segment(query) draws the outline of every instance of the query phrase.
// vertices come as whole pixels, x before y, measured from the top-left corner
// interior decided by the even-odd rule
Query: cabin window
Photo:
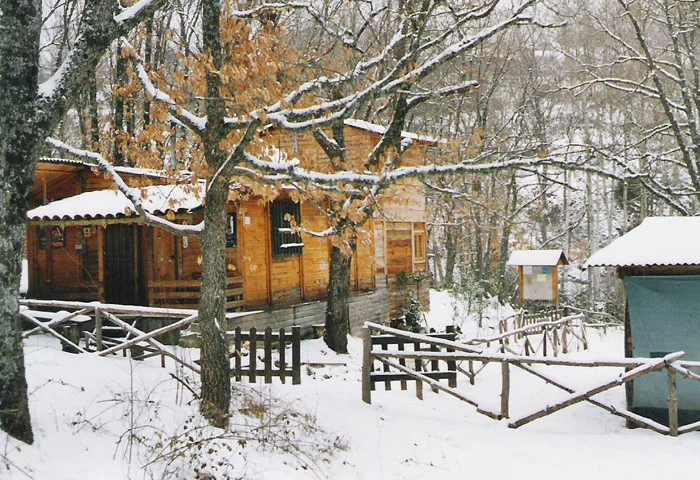
[[[424,230],[419,232],[414,232],[414,262],[424,262],[426,259],[426,239]]]
[[[271,220],[272,253],[273,257],[294,256],[302,254],[303,246],[301,235],[297,233],[293,233],[291,225],[288,218],[292,217],[297,224],[301,222],[300,205],[290,200],[279,200],[272,202],[270,210]]]
[[[232,213],[227,215],[226,240],[226,248],[235,248],[238,246],[237,229],[237,217],[236,213]]]

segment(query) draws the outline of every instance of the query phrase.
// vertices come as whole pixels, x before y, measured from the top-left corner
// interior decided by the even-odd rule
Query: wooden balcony
[[[148,297],[150,306],[168,308],[185,308],[198,309],[200,297],[201,280],[171,280],[167,281],[153,281],[148,283]],[[226,310],[237,310],[242,308],[244,303],[243,298],[243,276],[228,277],[226,289]]]

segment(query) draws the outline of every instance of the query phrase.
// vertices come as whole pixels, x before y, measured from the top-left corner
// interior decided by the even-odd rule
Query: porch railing
[[[200,299],[201,280],[180,280],[152,281],[147,284],[149,303],[152,307],[172,308],[186,308],[197,309]],[[243,307],[243,276],[228,277],[226,288],[226,306],[227,310],[231,310],[238,309]]]

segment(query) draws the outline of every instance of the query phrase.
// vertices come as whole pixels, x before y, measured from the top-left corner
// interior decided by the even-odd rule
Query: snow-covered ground
[[[205,426],[197,414],[197,405],[188,389],[169,374],[181,375],[170,361],[163,370],[157,358],[139,362],[118,356],[107,358],[62,353],[57,341],[39,334],[26,341],[25,349],[35,440],[33,447],[20,444],[0,433],[0,479],[84,479],[198,478],[195,471],[208,472],[212,478],[291,479],[322,478],[345,479],[432,479],[436,478],[543,479],[625,479],[692,478],[700,453],[700,433],[671,438],[640,429],[626,430],[623,420],[589,404],[579,404],[515,430],[475,412],[474,408],[442,393],[438,395],[426,388],[423,402],[415,397],[413,388],[373,391],[372,406],[362,402],[360,386],[361,342],[351,338],[349,355],[339,356],[328,350],[321,340],[303,341],[302,361],[345,364],[303,369],[302,385],[237,385],[232,435]],[[561,392],[528,375],[512,370],[511,416],[518,416],[562,397]],[[466,333],[478,331],[473,320],[443,292],[433,292],[428,324],[433,328],[456,321]],[[474,387],[461,377],[459,388],[488,405],[499,405],[500,368],[492,364],[480,374]],[[580,358],[622,356],[622,332],[610,329],[606,335],[590,331],[591,350],[569,354]],[[584,386],[615,374],[615,369],[579,370],[572,368],[547,371],[573,386]],[[619,388],[601,395],[606,400],[624,406],[624,390]],[[507,314],[494,304],[490,314]]]

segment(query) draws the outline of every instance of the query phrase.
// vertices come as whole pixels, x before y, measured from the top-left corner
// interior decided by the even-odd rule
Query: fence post
[[[401,380],[400,385],[402,391],[407,390],[407,384],[406,380]],[[398,350],[400,351],[404,351],[405,349],[403,340],[399,340],[398,345]],[[399,359],[399,364],[406,367],[406,363],[405,359]]]
[[[416,380],[416,397],[421,400],[423,400],[423,382],[420,380]],[[422,368],[421,359],[420,361],[417,357],[414,361],[414,368],[416,372],[420,372]],[[421,351],[420,342],[413,342],[413,348],[415,352]]]
[[[509,402],[510,380],[510,373],[509,362],[504,361],[501,362],[502,374],[502,381],[501,404],[501,414],[502,418],[509,418]]]
[[[448,360],[446,363],[447,365],[447,369],[453,373],[448,380],[448,386],[452,388],[457,388],[457,382],[456,361],[452,360]],[[446,333],[450,334],[450,340],[454,342],[456,338],[455,329],[453,325],[446,326]],[[446,351],[449,352],[454,352],[454,348],[447,348]]]
[[[256,328],[252,327],[249,332],[249,364],[248,373],[249,383],[256,383],[257,365],[257,335]]]
[[[300,326],[292,326],[292,381],[293,385],[297,385],[301,383],[301,369],[300,346]]]
[[[96,348],[98,352],[103,350],[103,328],[102,330],[103,322],[101,312],[99,308],[95,308],[95,318],[96,344]]]
[[[234,370],[236,381],[242,381],[242,361],[241,357],[242,351],[242,338],[241,327],[237,326],[234,331]]]
[[[264,376],[264,380],[266,384],[272,383],[272,330],[269,326],[265,329],[264,338],[264,353],[265,351],[264,367],[265,371]]]
[[[365,403],[371,404],[371,378],[370,378],[372,366],[371,352],[372,346],[371,331],[369,327],[366,326],[362,328],[363,350],[362,373],[362,398]]]
[[[286,339],[285,330],[282,326],[279,331],[279,373],[280,379],[283,384],[286,382],[286,376],[285,378],[286,370],[286,360],[285,355]]]
[[[547,355],[547,327],[543,327],[543,356],[546,357]]]
[[[679,426],[678,417],[678,401],[676,383],[676,371],[669,366],[667,367],[668,373],[668,403],[669,425],[669,435],[674,437],[678,436],[678,430]]]

